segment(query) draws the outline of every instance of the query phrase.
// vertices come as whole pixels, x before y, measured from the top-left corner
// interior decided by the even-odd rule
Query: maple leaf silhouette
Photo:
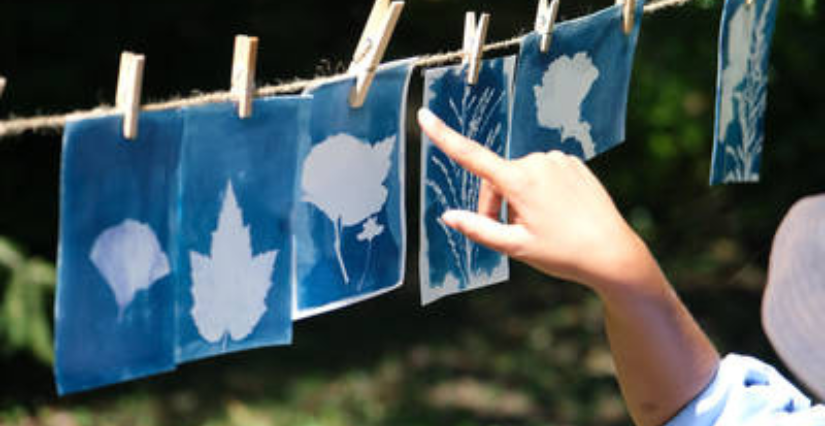
[[[586,52],[578,52],[572,57],[564,55],[553,61],[543,77],[541,85],[534,86],[537,109],[537,115],[538,123],[544,127],[560,129],[562,140],[572,138],[577,139],[581,146],[586,160],[595,156],[595,146],[590,133],[590,124],[581,118],[581,106],[600,73]]]
[[[194,251],[190,252],[192,280],[193,284],[191,290],[194,301],[191,313],[199,333],[205,340],[214,343],[229,336],[234,340],[242,340],[249,335],[267,310],[265,299],[272,284],[271,277],[278,251],[270,251],[256,256],[252,253],[249,227],[243,224],[242,212],[238,205],[232,185],[228,182],[216,229],[212,234],[211,255],[203,255]]]
[[[335,230],[335,241],[334,246],[345,283],[350,281],[341,252],[341,234],[344,227],[356,225],[382,209],[388,197],[388,191],[383,182],[387,178],[391,164],[391,154],[395,146],[396,136],[391,136],[373,145],[362,141],[350,135],[342,133],[331,136],[313,148],[304,161],[301,184],[304,195],[303,200],[316,206],[333,222]]]

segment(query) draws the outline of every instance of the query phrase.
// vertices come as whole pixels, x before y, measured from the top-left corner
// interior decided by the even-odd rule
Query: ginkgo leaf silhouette
[[[342,133],[331,136],[313,148],[304,161],[301,182],[303,200],[316,206],[334,223],[335,239],[334,246],[345,283],[350,281],[341,252],[341,235],[344,227],[356,225],[382,209],[388,197],[388,191],[383,182],[387,178],[391,164],[391,155],[395,146],[396,136],[391,136],[373,145],[362,141],[350,135]]]
[[[190,252],[192,283],[191,290],[194,302],[191,313],[198,331],[205,340],[214,343],[226,338],[227,334],[234,340],[241,340],[247,337],[253,330],[267,310],[265,299],[272,284],[271,278],[278,251],[270,251],[253,257],[251,245],[250,228],[243,224],[242,212],[238,204],[231,182],[228,182],[218,220],[217,229],[212,233],[211,254],[203,255],[194,251]]]
[[[590,132],[590,124],[581,118],[581,107],[593,84],[599,76],[599,72],[586,52],[579,52],[572,57],[564,55],[553,61],[543,77],[541,84],[534,87],[536,101],[538,123],[542,126],[561,130],[561,139],[573,138],[579,141],[586,159],[595,157],[595,145]]]
[[[107,229],[98,236],[93,245],[90,255],[91,260],[112,290],[119,308],[119,317],[132,301],[138,291],[145,290],[170,272],[169,263],[167,257],[162,250],[155,234],[149,226],[128,218],[120,224]]]

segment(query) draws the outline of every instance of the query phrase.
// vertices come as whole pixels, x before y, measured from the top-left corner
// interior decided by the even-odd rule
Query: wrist
[[[642,239],[631,230],[626,237],[627,244],[620,245],[621,249],[605,253],[600,261],[602,266],[589,276],[586,284],[598,294],[600,298],[606,302],[614,300],[634,299],[653,295],[660,296],[663,289],[670,291],[670,287],[657,262]]]

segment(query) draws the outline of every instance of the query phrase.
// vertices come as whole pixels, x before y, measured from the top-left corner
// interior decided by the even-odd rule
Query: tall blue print
[[[398,287],[403,278],[406,239],[404,197],[404,124],[407,87],[413,64],[413,59],[383,65],[377,72],[364,104],[359,108],[350,108],[348,100],[354,82],[353,78],[343,78],[312,88],[307,92],[313,94],[312,117],[310,127],[311,142],[301,148],[300,161],[301,172],[295,220],[296,246],[293,311],[296,319],[319,314],[379,295]]]
[[[80,391],[174,369],[174,288],[175,280],[170,253],[173,234],[170,230],[172,201],[176,190],[176,175],[181,137],[181,117],[177,111],[141,113],[137,139],[129,140],[122,138],[121,117],[107,117],[71,122],[66,125],[61,175],[61,212],[58,257],[58,283],[55,313],[55,374],[59,394]]]
[[[508,262],[506,256],[474,243],[441,221],[441,214],[450,209],[476,210],[481,181],[437,149],[427,137],[423,135],[422,162],[421,243],[419,260],[422,304],[427,304],[447,295],[493,284],[507,280],[509,276]],[[473,85],[466,84],[466,68],[460,65],[428,70],[425,75],[424,105],[455,130],[502,156],[507,154],[511,90],[515,61],[514,56],[483,61],[477,83]]]
[[[175,262],[180,278],[177,297],[178,317],[177,362],[183,362],[219,354],[264,346],[290,344],[292,335],[290,303],[291,299],[291,217],[297,170],[297,147],[306,136],[310,102],[307,97],[274,97],[255,100],[250,118],[238,118],[236,105],[225,103],[185,109],[185,127],[181,154],[179,210],[176,225],[178,239],[175,252]]]
[[[769,54],[779,0],[726,0],[723,13],[719,41],[715,133],[710,184],[759,181],[764,132],[764,125],[767,96]]]

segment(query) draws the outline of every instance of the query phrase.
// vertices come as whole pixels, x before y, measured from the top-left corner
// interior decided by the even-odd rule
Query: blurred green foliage
[[[55,283],[55,273],[53,264],[37,257],[28,257],[22,253],[8,240],[0,237],[0,282],[5,283],[0,289],[4,290],[0,301],[0,349],[7,354],[11,351],[30,351],[33,356],[49,365],[53,359],[50,306]]]
[[[417,303],[417,224],[411,214],[407,284],[402,290],[342,311],[297,323],[293,346],[252,351],[182,366],[176,373],[60,399],[55,397],[50,369],[50,326],[58,211],[59,135],[28,135],[0,141],[0,375],[0,424],[121,425],[414,425],[581,424],[624,425],[629,423],[612,376],[612,364],[602,330],[601,307],[593,295],[576,286],[551,280],[516,263],[511,282],[420,308]],[[782,1],[773,47],[762,183],[754,185],[707,187],[712,138],[718,24],[722,1],[698,0],[691,5],[645,16],[637,53],[628,108],[628,142],[591,162],[625,215],[657,254],[677,290],[723,352],[738,351],[777,361],[759,326],[759,305],[772,235],[781,217],[797,198],[825,188],[825,170],[821,165],[825,86],[817,80],[825,63],[822,1]],[[144,99],[157,100],[196,90],[218,90],[228,87],[232,38],[237,32],[261,36],[258,79],[271,82],[339,70],[348,60],[372,1],[335,2],[312,0],[298,2],[193,0],[169,2],[74,2],[14,0],[0,3],[0,73],[10,78],[0,105],[0,117],[87,108],[113,99],[118,53],[127,49],[148,54]],[[465,9],[492,11],[490,39],[504,39],[531,27],[534,1],[409,0],[388,52],[391,58],[459,48]],[[418,132],[412,123],[408,130],[408,212],[418,212]],[[613,3],[606,0],[561,3],[560,19],[572,19]],[[410,92],[410,113],[420,104],[420,80],[415,78]]]

